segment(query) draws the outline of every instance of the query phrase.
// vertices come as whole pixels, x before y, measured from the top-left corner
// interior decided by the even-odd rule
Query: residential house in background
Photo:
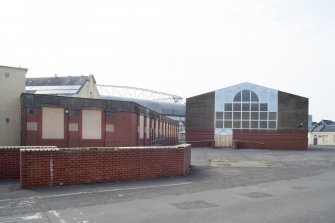
[[[330,120],[322,120],[322,121],[315,125],[309,132],[309,137],[308,135],[309,141],[309,145],[335,145],[335,122],[334,122]]]

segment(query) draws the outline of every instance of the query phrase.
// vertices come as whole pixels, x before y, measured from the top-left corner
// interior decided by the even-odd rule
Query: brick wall
[[[21,101],[22,105],[21,114],[21,145],[32,146],[46,146],[50,145],[63,148],[76,147],[98,147],[131,146],[145,146],[157,143],[157,139],[164,139],[164,145],[177,143],[178,122],[168,118],[156,112],[150,110],[136,103],[132,102],[109,100],[81,98],[66,97],[46,95],[30,94],[21,94]],[[43,129],[43,107],[64,108],[64,138],[58,139],[46,139],[42,137]],[[83,129],[83,115],[82,111],[88,109],[101,111],[101,139],[85,139],[82,137]],[[155,137],[153,133],[162,126],[152,124],[152,121],[165,124],[165,132],[169,130],[171,126],[175,127],[175,132],[174,137],[170,134],[159,135]],[[149,126],[149,131],[144,134],[145,137],[139,137],[139,124],[138,120],[139,116],[143,116],[145,120],[144,124]],[[149,120],[149,123],[145,121]]]
[[[299,96],[279,91],[278,94],[278,130],[291,130],[304,131],[308,131],[308,113],[309,99]]]
[[[214,107],[215,109],[215,91],[189,98],[186,99],[186,128],[214,128],[214,121],[215,117],[214,116],[215,112]],[[186,132],[186,136],[188,134],[187,130]]]
[[[138,114],[133,112],[113,112],[113,113],[102,111],[101,133],[101,139],[82,139],[82,117],[81,110],[75,111],[70,110],[69,112],[64,114],[64,139],[42,139],[42,108],[26,108],[22,107],[22,145],[31,146],[48,146],[53,145],[61,148],[76,147],[98,147],[131,146],[140,146],[151,145],[151,143],[154,139],[152,134],[150,134],[151,128],[149,132],[149,137],[146,136],[140,140],[138,130]],[[167,139],[163,142],[167,144],[177,144],[177,138],[171,134],[166,136],[160,136]],[[177,132],[177,122],[171,121],[169,126],[175,126],[175,132]],[[34,128],[29,127],[27,123],[35,125]],[[71,129],[72,125],[77,127],[75,129]],[[154,127],[152,127],[152,131],[154,131]]]
[[[186,142],[192,145],[192,147],[212,147],[215,145],[214,129],[212,128],[186,128]]]
[[[308,145],[308,140],[307,131],[294,131],[284,130],[280,131],[252,130],[233,130],[233,141],[237,147],[236,140],[238,143],[238,147],[241,148],[269,149],[284,149],[303,150],[307,149]]]
[[[19,179],[20,175],[20,149],[42,148],[46,148],[44,147],[33,147],[13,146],[3,146],[1,147],[0,148],[0,179]],[[49,148],[55,148],[53,147],[46,147]]]
[[[103,182],[121,180],[143,179],[164,176],[179,176],[184,175],[188,172],[191,160],[191,149],[190,145],[186,145],[159,147],[150,147],[88,148],[75,148],[31,149],[21,150],[21,170],[20,175],[22,188],[27,188],[73,184]]]

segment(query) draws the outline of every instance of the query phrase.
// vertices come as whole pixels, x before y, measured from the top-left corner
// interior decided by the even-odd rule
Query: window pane
[[[242,101],[247,102],[251,101],[250,100],[250,91],[248,90],[243,90],[242,93]]]
[[[251,128],[256,129],[258,129],[258,121],[251,121]]]
[[[272,129],[276,129],[276,121],[269,121],[269,128]]]
[[[239,103],[235,104],[233,104],[233,110],[236,111],[241,111],[241,104]]]
[[[258,111],[259,109],[259,104],[253,103],[251,105],[251,111]]]
[[[260,121],[260,128],[267,128],[267,121]]]
[[[232,121],[224,121],[224,128],[232,128]]]
[[[240,120],[241,118],[241,112],[233,112],[233,119],[236,120]]]
[[[232,118],[232,112],[225,112],[224,115],[224,119],[227,120],[231,120]]]
[[[276,114],[277,116],[276,112],[269,112],[269,120],[276,120]]]
[[[249,126],[249,121],[242,121],[242,128],[247,128],[248,130]]]
[[[267,120],[267,114],[269,113],[265,112],[260,112],[260,120]]]
[[[258,112],[251,112],[251,120],[258,120],[259,119],[259,115]]]
[[[246,120],[250,120],[250,112],[242,112],[242,119]]]
[[[259,100],[257,95],[252,91],[251,92],[251,101],[254,102],[258,102]]]
[[[250,104],[248,103],[243,103],[242,106],[242,111],[250,111]]]
[[[236,101],[238,101],[236,102],[241,101],[241,91],[237,93],[234,97],[234,102]]]
[[[226,103],[224,106],[224,110],[227,111],[232,111],[232,104],[230,103]]]
[[[216,128],[223,128],[223,122],[221,121],[216,121]]]
[[[260,111],[268,111],[268,104],[266,103],[261,103],[260,106]]]
[[[216,119],[223,119],[223,112],[216,112]]]
[[[239,121],[234,121],[233,124],[233,128],[241,128],[241,122]]]

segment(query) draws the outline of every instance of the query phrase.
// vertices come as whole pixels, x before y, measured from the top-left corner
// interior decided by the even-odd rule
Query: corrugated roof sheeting
[[[62,86],[26,86],[26,92],[31,92],[35,94],[43,94],[60,95],[72,95],[78,93],[79,89],[80,89],[81,85],[66,85]]]
[[[26,85],[29,86],[62,86],[67,85],[69,86],[78,85],[82,86],[81,85],[85,84],[89,77],[90,76],[74,76],[60,77],[56,76],[54,77],[47,77],[31,78],[27,78],[26,81]]]

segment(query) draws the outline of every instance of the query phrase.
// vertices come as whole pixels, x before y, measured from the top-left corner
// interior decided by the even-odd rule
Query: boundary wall
[[[32,148],[20,150],[20,174],[21,188],[29,188],[88,183],[103,182],[123,180],[131,180],[142,179],[166,176],[182,176],[187,174],[189,170],[191,162],[191,146],[186,144],[175,146],[149,147],[118,147],[110,148],[106,147],[86,148]]]
[[[233,140],[235,148],[246,148],[263,149],[272,149],[276,150],[280,149],[285,150],[306,150],[308,146],[308,131],[282,130],[273,131],[259,130],[233,130]]]
[[[57,148],[54,146],[50,146],[46,147],[38,146],[0,146],[0,179],[19,179],[20,177],[20,149],[38,149]]]

